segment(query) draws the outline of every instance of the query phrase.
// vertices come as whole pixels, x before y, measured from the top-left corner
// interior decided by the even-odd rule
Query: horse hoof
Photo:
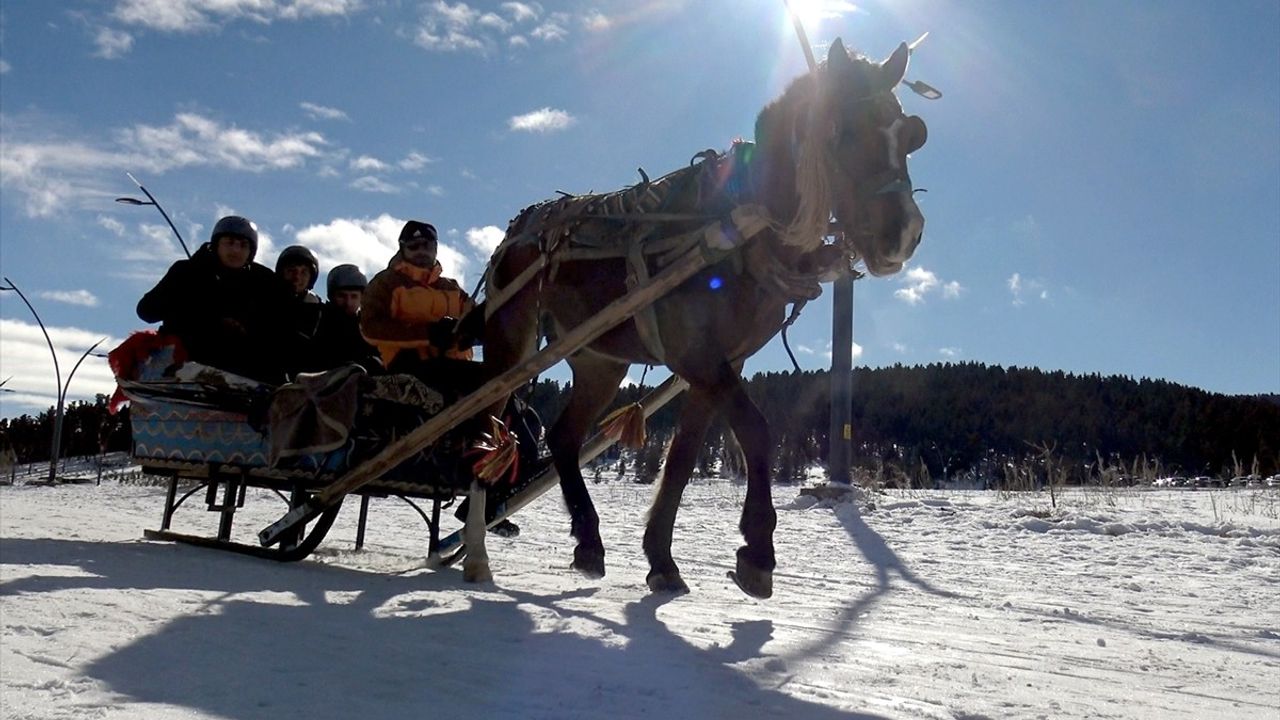
[[[491,571],[488,567],[464,567],[463,572],[464,581],[468,583],[489,583],[493,581],[493,577]]]
[[[727,576],[734,581],[742,591],[752,597],[759,599],[769,599],[772,594],[772,572],[760,569],[744,562],[740,557],[737,563],[737,571],[728,571]]]
[[[601,579],[606,575],[603,550],[585,549],[579,545],[575,550],[572,568],[590,579]]]
[[[689,587],[683,580],[678,572],[662,573],[654,571],[648,575],[646,582],[651,592],[656,593],[676,595],[682,595],[690,592]]]

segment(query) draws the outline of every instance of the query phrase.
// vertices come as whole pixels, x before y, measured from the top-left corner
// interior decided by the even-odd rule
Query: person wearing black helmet
[[[266,382],[277,383],[283,379],[283,367],[279,358],[282,313],[287,301],[287,290],[271,270],[253,261],[258,248],[257,226],[244,217],[232,215],[221,218],[215,225],[208,241],[199,248],[191,258],[175,262],[156,286],[142,297],[137,306],[138,317],[148,323],[161,322],[160,333],[178,336],[190,360]]]
[[[303,371],[310,371],[316,368],[319,360],[315,357],[317,336],[321,319],[321,299],[312,290],[319,276],[319,263],[314,253],[303,245],[291,245],[280,252],[275,265],[276,273],[288,288],[291,299],[286,311],[286,322],[290,331],[286,336],[287,370],[290,375]]]
[[[292,245],[284,249],[278,257],[275,265],[276,273],[281,276],[290,287],[296,299],[305,304],[320,304],[321,300],[317,294],[312,292],[319,275],[319,263],[313,252],[301,245]]]
[[[322,306],[319,325],[312,344],[310,371],[321,371],[352,363],[360,365],[368,374],[379,374],[383,367],[378,351],[364,339],[360,332],[358,316],[363,292],[368,283],[365,276],[355,264],[341,264],[329,271],[326,283],[328,301]]]

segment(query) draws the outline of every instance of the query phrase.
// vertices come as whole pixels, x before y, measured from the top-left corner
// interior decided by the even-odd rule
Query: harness
[[[647,284],[652,276],[719,232],[732,237],[742,231],[741,224],[772,226],[763,207],[742,203],[749,188],[749,155],[754,149],[753,143],[739,142],[725,155],[709,149],[695,155],[689,165],[651,182],[641,169],[642,182],[608,194],[569,195],[526,208],[509,223],[506,237],[495,253],[490,269],[498,265],[506,251],[514,244],[536,242],[541,250],[538,261],[529,265],[517,277],[488,297],[485,315],[490,315],[537,275],[542,282],[554,282],[564,263],[597,260],[624,260],[626,264],[626,286],[629,291]],[[652,304],[631,318],[643,345],[653,364],[662,363],[666,356]],[[736,272],[744,270],[741,254],[731,256]],[[684,207],[697,208],[692,211],[675,210]]]

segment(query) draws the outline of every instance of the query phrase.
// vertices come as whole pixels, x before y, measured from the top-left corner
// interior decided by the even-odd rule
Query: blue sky
[[[271,266],[280,248],[300,241],[319,253],[323,269],[354,261],[371,274],[386,265],[403,219],[431,220],[442,232],[442,260],[471,288],[507,221],[527,205],[567,192],[609,191],[676,169],[704,148],[726,149],[735,137],[751,138],[756,113],[806,67],[781,0],[604,0],[531,3],[376,0],[9,0],[0,9],[0,272],[27,293],[51,331],[65,375],[80,353],[100,337],[108,348],[138,328],[134,303],[182,253],[155,208],[120,205],[113,198],[140,194],[125,173],[135,174],[167,209],[193,250],[220,215],[234,212],[254,218],[267,236],[257,258]],[[796,1],[820,54],[835,37],[877,59],[929,30],[907,73],[944,91],[934,103],[900,91],[906,110],[927,120],[931,139],[910,162],[926,221],[924,241],[903,274],[856,283],[855,362],[872,366],[966,361],[1159,378],[1225,393],[1280,392],[1280,4],[1273,2],[958,2],[910,0],[856,3]],[[0,381],[0,416],[48,408],[55,392],[49,353],[27,309],[11,292],[0,294]],[[813,369],[830,363],[830,292],[807,308],[789,336],[802,366]],[[104,359],[90,357],[76,375],[67,396],[82,399],[113,388]],[[748,372],[791,367],[777,338],[748,364]]]

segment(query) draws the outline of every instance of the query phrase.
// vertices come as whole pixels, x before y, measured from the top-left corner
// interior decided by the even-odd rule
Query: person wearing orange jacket
[[[457,330],[458,321],[474,308],[474,303],[456,281],[442,275],[442,268],[437,259],[438,242],[436,229],[430,223],[409,220],[399,235],[399,250],[391,259],[386,269],[376,274],[365,289],[361,302],[360,329],[365,339],[378,350],[388,372],[413,374],[454,400],[477,388],[484,378],[481,363],[472,362],[472,348],[460,346]]]

